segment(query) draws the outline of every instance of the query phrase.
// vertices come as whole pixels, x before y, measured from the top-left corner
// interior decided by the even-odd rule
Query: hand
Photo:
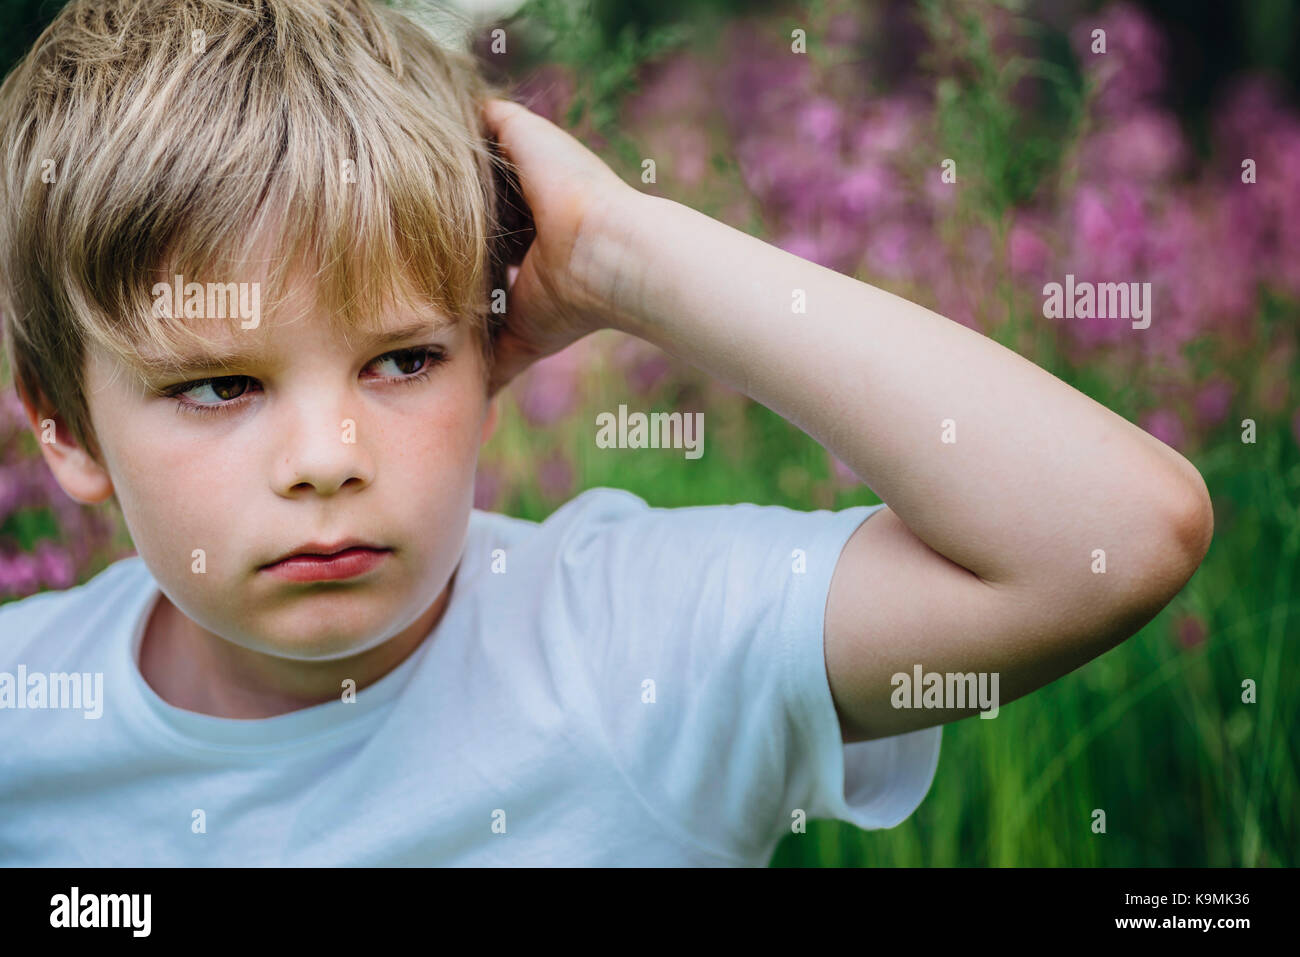
[[[507,269],[515,276],[507,294],[507,312],[494,346],[495,357],[489,393],[494,394],[534,361],[557,352],[606,324],[604,318],[612,277],[594,274],[592,258],[585,254],[584,239],[589,246],[602,231],[600,224],[642,195],[619,178],[602,160],[562,129],[518,103],[493,98],[486,101],[482,110],[490,135],[496,139],[517,173],[520,188],[536,234],[517,269]]]

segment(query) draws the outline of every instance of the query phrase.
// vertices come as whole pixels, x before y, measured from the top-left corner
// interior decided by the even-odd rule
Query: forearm
[[[635,224],[585,251],[587,270],[610,270],[610,323],[700,367],[775,411],[816,439],[854,470],[927,546],[989,581],[1003,583],[1058,582],[1087,569],[1092,549],[1119,550],[1127,561],[1179,546],[1177,530],[1205,486],[1183,457],[1122,418],[996,342],[918,305],[780,250],[676,202],[641,195]],[[807,310],[793,311],[800,290]]]

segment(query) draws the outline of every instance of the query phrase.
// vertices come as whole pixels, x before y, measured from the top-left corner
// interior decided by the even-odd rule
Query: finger
[[[543,116],[514,101],[496,98],[490,98],[483,103],[483,114],[489,128],[497,139],[515,159],[519,153],[534,153],[540,150],[555,151],[557,137],[563,138],[569,135]]]
[[[540,176],[549,179],[563,176],[576,183],[607,184],[611,182],[621,183],[600,158],[569,133],[548,119],[515,102],[493,98],[484,101],[483,111],[486,122],[509,159],[516,167],[525,200],[534,210],[539,199]]]
[[[485,100],[482,106],[484,117],[492,131],[500,136],[502,129],[509,117],[513,116],[526,109],[522,105],[506,99],[493,97]]]
[[[529,126],[528,119],[541,119],[521,105],[507,100],[492,98],[485,101],[482,111],[489,130],[494,138],[500,145],[506,157],[515,168],[525,200],[531,204],[532,199],[529,172],[543,160],[535,143],[536,137],[530,137],[527,130],[521,130],[520,123]]]

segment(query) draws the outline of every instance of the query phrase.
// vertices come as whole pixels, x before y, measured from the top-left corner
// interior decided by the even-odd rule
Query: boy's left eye
[[[374,363],[389,361],[393,362],[398,371],[397,376],[413,376],[429,369],[438,364],[446,358],[445,353],[440,349],[432,347],[411,348],[388,353],[377,358]],[[429,364],[426,368],[426,358]]]
[[[229,395],[231,384],[256,383],[250,376],[234,376],[214,377],[185,383],[162,390],[164,396],[177,399],[177,412],[218,413],[243,405],[242,398],[253,390],[246,387],[234,395]],[[433,369],[448,360],[444,348],[433,346],[424,346],[393,351],[377,357],[366,367],[389,363],[395,372],[377,377],[392,380],[394,384],[413,384],[427,379]],[[215,397],[230,401],[206,402],[195,401],[184,397],[205,389],[211,390]]]

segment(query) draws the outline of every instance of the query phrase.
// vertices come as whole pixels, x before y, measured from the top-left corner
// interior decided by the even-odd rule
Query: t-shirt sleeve
[[[824,620],[832,573],[847,539],[881,505],[809,512],[752,504],[654,509],[632,493],[601,488],[585,494],[572,515],[560,564],[571,609],[582,606],[574,636],[590,685],[590,698],[611,752],[648,807],[701,846],[749,863],[762,858],[799,817],[840,819],[868,829],[893,827],[908,817],[926,795],[938,766],[940,726],[867,742],[843,744],[825,667]]]

